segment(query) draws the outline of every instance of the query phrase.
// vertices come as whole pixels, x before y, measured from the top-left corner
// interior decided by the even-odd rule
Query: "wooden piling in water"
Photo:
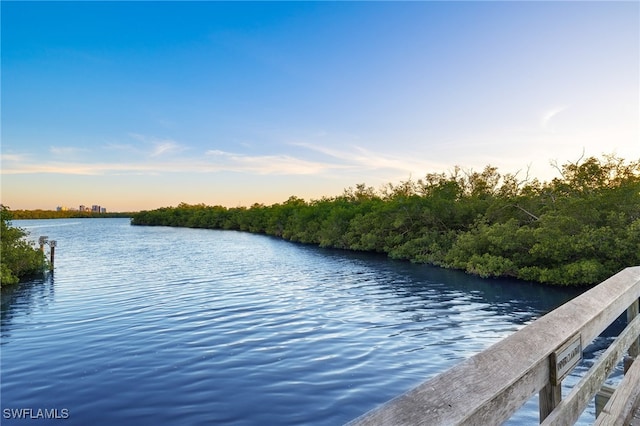
[[[51,240],[50,242],[49,240],[50,250],[50,271],[53,272],[54,268],[54,259],[55,253],[56,241],[55,240]]]
[[[44,246],[48,241],[48,237],[46,236],[40,236],[39,239],[40,250],[43,254],[44,252]]]

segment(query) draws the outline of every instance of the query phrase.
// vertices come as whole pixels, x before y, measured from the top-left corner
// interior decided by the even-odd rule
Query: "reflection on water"
[[[50,303],[54,301],[54,278],[52,274],[46,274],[46,276],[40,279],[34,279],[19,286],[5,287],[1,287],[1,303],[0,318],[2,326],[0,330],[1,335],[0,345],[5,344],[10,341],[10,335],[6,334],[10,332],[14,313],[21,315],[30,316],[45,311]]]
[[[496,342],[578,294],[576,289],[547,287],[508,280],[484,280],[458,272],[390,260],[383,256],[326,249],[285,242],[275,238],[238,232],[129,226],[127,219],[90,219],[82,220],[13,221],[17,225],[57,240],[56,271],[46,279],[2,290],[2,408],[67,408],[70,415],[65,424],[281,424],[342,424]],[[537,418],[537,406],[526,406],[513,421],[523,424]]]

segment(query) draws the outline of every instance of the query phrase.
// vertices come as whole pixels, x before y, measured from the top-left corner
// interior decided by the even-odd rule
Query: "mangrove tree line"
[[[124,212],[115,212],[103,213],[82,211],[66,210],[48,210],[37,209],[33,210],[11,210],[12,218],[16,220],[29,219],[49,219],[80,218],[128,218],[132,216],[132,213]]]
[[[458,269],[485,277],[508,277],[559,285],[585,285],[597,283],[627,266],[640,264],[640,161],[629,162],[613,156],[593,157],[556,167],[562,176],[546,183],[512,174],[501,175],[495,167],[488,166],[481,172],[465,171],[458,167],[449,173],[431,173],[420,179],[387,185],[379,190],[360,184],[338,196],[309,201],[293,196],[285,202],[271,205],[255,204],[248,208],[182,204],[134,214],[132,224],[236,230],[273,235],[292,241],[342,249],[387,253],[390,257]]]

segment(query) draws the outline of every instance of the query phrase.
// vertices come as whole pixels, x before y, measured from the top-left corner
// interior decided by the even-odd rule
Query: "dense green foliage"
[[[602,159],[592,158],[558,167],[562,176],[547,183],[526,179],[519,181],[516,175],[501,176],[495,168],[488,166],[481,172],[465,172],[458,167],[450,174],[429,174],[423,179],[387,186],[378,191],[363,184],[348,189],[340,196],[307,202],[293,196],[281,204],[233,208],[186,204],[137,213],[132,218],[132,225],[157,225],[237,230],[274,235],[288,240],[336,248],[387,253],[391,257],[459,269],[485,277],[505,276],[558,285],[585,285],[597,283],[627,266],[640,264],[640,161],[629,163],[611,155]]]
[[[89,212],[84,212],[69,210],[60,211],[54,210],[44,210],[39,209],[35,210],[12,210],[12,217],[17,220],[22,219],[49,219],[72,218],[122,218],[131,217],[134,213],[118,212],[105,213]]]
[[[23,230],[11,225],[11,212],[4,206],[0,204],[0,220],[1,224],[0,235],[1,242],[0,261],[0,285],[14,284],[18,282],[20,278],[35,274],[42,273],[46,266],[46,260],[44,254],[25,239],[27,233]]]

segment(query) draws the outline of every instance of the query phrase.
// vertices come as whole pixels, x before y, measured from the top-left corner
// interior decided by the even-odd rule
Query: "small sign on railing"
[[[550,380],[553,385],[556,386],[560,385],[562,381],[582,359],[583,353],[580,333],[572,338],[551,354],[550,359]]]

